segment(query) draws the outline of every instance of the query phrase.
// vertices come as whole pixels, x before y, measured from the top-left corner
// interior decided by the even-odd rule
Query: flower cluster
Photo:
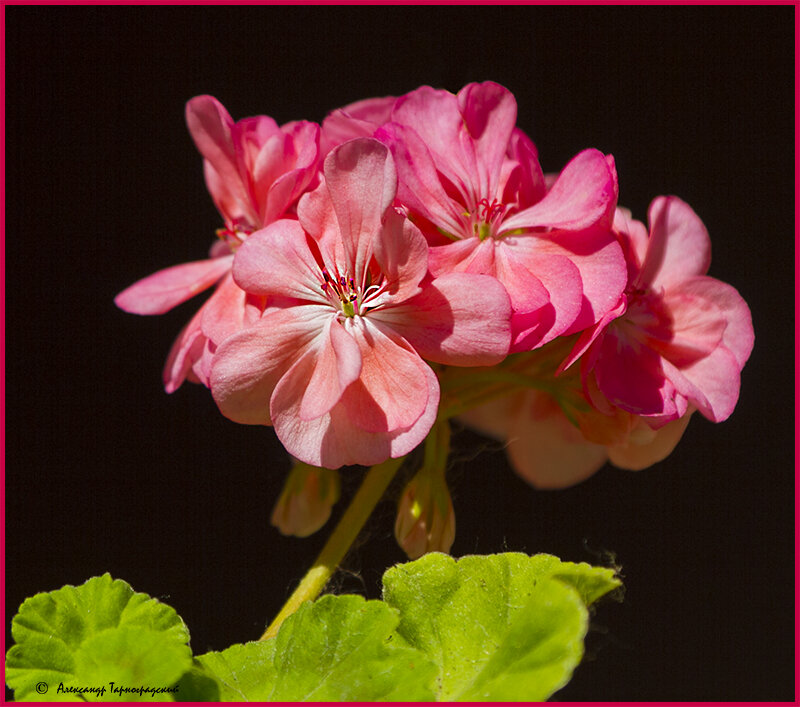
[[[137,314],[159,314],[215,285],[215,290],[178,336],[164,370],[165,389],[172,393],[186,379],[208,385],[222,414],[240,423],[271,425],[288,452],[303,464],[332,469],[351,464],[371,465],[408,454],[430,436],[449,445],[449,435],[434,430],[453,417],[506,441],[512,466],[537,487],[563,487],[587,477],[609,459],[617,466],[639,470],[665,457],[676,444],[694,410],[716,422],[729,417],[737,401],[740,373],[753,345],[750,310],[732,287],[707,276],[711,243],[701,220],[677,197],[658,197],[650,204],[648,229],[618,205],[618,180],[613,158],[591,148],[578,153],[556,176],[543,173],[533,141],[516,126],[516,100],[504,86],[487,82],[470,84],[456,94],[424,86],[403,96],[368,99],[334,111],[320,125],[302,121],[279,126],[265,115],[234,122],[218,100],[205,95],[189,100],[185,118],[203,159],[207,186],[224,222],[207,259],[168,268],[138,282],[116,296],[118,307]],[[445,455],[426,449],[426,466],[405,495],[408,518],[398,517],[398,536],[409,537],[417,555],[455,533],[444,478]],[[419,526],[419,518],[434,517],[413,499],[438,495],[437,532]]]

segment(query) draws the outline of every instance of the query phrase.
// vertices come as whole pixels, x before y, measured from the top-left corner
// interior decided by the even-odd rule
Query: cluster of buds
[[[606,462],[637,470],[661,460],[674,448],[694,411],[715,422],[728,418],[738,401],[740,374],[754,344],[750,310],[733,287],[708,276],[711,242],[702,221],[686,203],[674,196],[657,196],[650,205],[647,227],[618,205],[618,179],[613,157],[589,148],[577,154],[557,175],[543,173],[535,144],[516,124],[517,108],[513,93],[493,82],[468,84],[456,94],[424,86],[402,96],[367,99],[334,111],[319,125],[304,120],[280,126],[264,115],[235,122],[215,98],[200,95],[187,103],[187,126],[202,156],[207,186],[224,222],[207,259],[167,268],[129,287],[115,298],[121,309],[140,314],[159,314],[215,285],[213,292],[177,338],[163,372],[169,393],[188,380],[208,386],[222,414],[239,423],[271,425],[288,452],[298,461],[272,520],[283,532],[304,535],[324,523],[339,488],[319,470],[402,457],[427,440],[436,446],[403,493],[395,534],[410,555],[451,546],[454,531],[452,505],[443,476],[448,443],[441,431],[453,416],[506,442],[512,466],[536,487],[564,487],[587,477]]]

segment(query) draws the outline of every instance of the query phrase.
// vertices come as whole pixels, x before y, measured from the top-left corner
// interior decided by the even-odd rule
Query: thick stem
[[[312,601],[320,594],[349,549],[404,460],[404,458],[391,459],[370,468],[355,496],[311,568],[306,574],[260,639],[269,639],[276,635],[282,623],[306,601]]]

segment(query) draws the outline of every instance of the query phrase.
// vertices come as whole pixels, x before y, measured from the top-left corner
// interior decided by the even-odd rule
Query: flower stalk
[[[314,600],[324,588],[349,549],[402,464],[405,457],[389,459],[370,468],[356,494],[314,563],[259,640],[269,639],[275,636],[283,622],[305,602]]]

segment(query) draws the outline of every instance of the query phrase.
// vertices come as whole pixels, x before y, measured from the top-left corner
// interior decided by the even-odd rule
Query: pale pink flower
[[[233,271],[236,282],[249,293],[270,298],[270,305],[258,323],[229,337],[217,350],[212,367],[211,390],[223,414],[240,423],[273,424],[280,440],[292,455],[309,464],[333,468],[348,464],[369,465],[406,454],[425,438],[436,416],[439,397],[438,379],[421,357],[437,362],[467,365],[490,365],[503,359],[508,351],[510,305],[504,289],[494,278],[453,273],[432,280],[427,271],[428,247],[418,229],[391,206],[396,194],[396,172],[389,150],[376,140],[364,138],[343,143],[325,159],[323,185],[300,200],[297,221],[281,220],[249,237],[236,254]]]
[[[523,478],[538,489],[556,489],[569,487],[590,477],[608,461],[618,468],[630,470],[642,470],[666,458],[678,443],[688,424],[692,411],[656,429],[651,428],[648,419],[615,408],[604,414],[595,410],[571,413],[578,426],[569,420],[556,400],[546,393],[529,389],[487,403],[459,416],[468,426],[503,442],[511,467]]]
[[[508,290],[514,311],[512,352],[532,349],[560,335],[578,331],[598,321],[616,303],[625,285],[625,266],[622,252],[610,229],[617,197],[617,180],[612,158],[590,149],[577,154],[548,189],[533,143],[516,126],[516,102],[512,94],[500,85],[488,82],[466,85],[457,95],[425,86],[397,99],[392,110],[392,121],[378,130],[376,136],[391,147],[397,163],[400,183],[398,197],[432,245],[430,268],[435,275],[447,272],[483,273],[497,277]]]
[[[625,246],[629,269],[629,284],[617,308],[599,323],[582,334],[563,369],[582,354],[581,369],[584,378],[591,375],[605,398],[613,405],[634,414],[648,416],[652,427],[684,416],[691,405],[708,419],[719,423],[731,414],[738,400],[741,371],[752,350],[754,337],[750,310],[735,288],[706,275],[710,262],[710,239],[702,222],[688,205],[676,197],[657,197],[649,208],[649,233],[641,223],[629,219],[624,211],[617,212],[616,227]]]
[[[207,187],[226,225],[216,232],[220,240],[212,245],[209,259],[182,264],[162,270],[139,281],[116,296],[115,302],[123,310],[137,314],[162,314],[219,282],[218,288],[182,331],[173,345],[164,370],[164,381],[167,392],[173,392],[186,378],[207,383],[211,356],[216,346],[227,336],[259,316],[264,303],[259,298],[248,297],[233,281],[230,275],[234,251],[250,233],[285,215],[316,176],[319,160],[319,126],[306,122],[295,122],[279,127],[272,118],[261,116],[247,118],[235,123],[222,105],[211,96],[197,96],[186,104],[186,121],[194,142],[204,158],[204,170]]]

